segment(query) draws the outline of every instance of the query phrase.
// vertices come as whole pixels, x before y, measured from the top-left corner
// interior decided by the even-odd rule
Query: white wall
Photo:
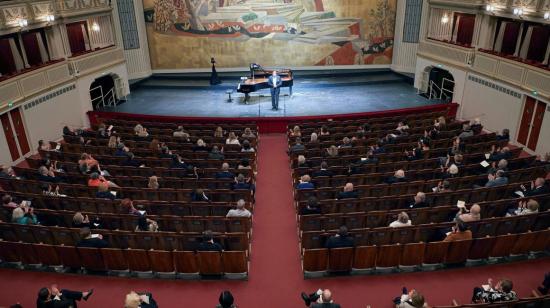
[[[418,44],[416,43],[407,43],[402,41],[403,37],[403,33],[405,14],[406,9],[405,8],[406,0],[397,0],[396,19],[396,23],[394,37],[394,42],[391,69],[398,72],[414,73],[416,64],[416,55]]]
[[[62,137],[62,128],[66,125],[73,127],[81,127],[85,124],[82,121],[80,105],[78,101],[79,97],[74,83],[70,83],[54,89],[23,103],[21,110],[23,114],[23,120],[25,124],[27,135],[32,151],[36,150],[38,144],[38,140],[42,139],[45,141],[54,141]],[[56,93],[59,91],[66,91],[62,94]],[[39,100],[44,97],[44,102]]]
[[[138,49],[134,49],[124,50],[125,57],[127,64],[128,75],[129,79],[137,79],[149,77],[152,73],[149,53],[149,49],[146,31],[144,16],[143,4],[142,0],[134,0],[134,8],[137,27],[138,28],[139,40],[140,45]],[[113,1],[113,19],[117,41],[117,45],[123,49],[123,43],[120,22],[118,12],[117,1]]]
[[[491,131],[500,131],[505,128],[510,129],[510,136],[515,140],[518,131],[523,105],[523,95],[520,91],[504,84],[476,74],[468,73],[469,78],[466,81],[466,88],[461,105],[459,117],[463,119],[472,119],[478,117],[480,118],[485,129]],[[487,82],[483,84],[478,81]]]
[[[455,84],[453,98],[453,102],[456,102],[460,104],[463,100],[464,89],[466,80],[466,71],[434,61],[430,59],[424,58],[419,56],[416,63],[415,78],[414,88],[418,89],[421,87],[422,81],[423,72],[426,68],[431,67],[438,67],[442,69],[448,70],[453,76]]]

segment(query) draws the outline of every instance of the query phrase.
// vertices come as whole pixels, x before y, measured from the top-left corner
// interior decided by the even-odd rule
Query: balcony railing
[[[110,47],[99,51],[88,53],[80,56],[58,61],[48,65],[25,71],[6,79],[0,81],[0,112],[7,107],[11,103],[16,103],[24,100],[38,93],[57,86],[80,76],[100,70],[124,62],[124,54],[122,49],[114,47]]]
[[[475,56],[475,60],[471,69],[486,75],[509,82],[529,91],[536,91],[545,96],[550,96],[550,69],[536,66],[532,64],[522,62],[512,58],[508,58],[482,51],[476,51]]]
[[[472,64],[475,48],[469,47],[461,46],[437,40],[428,39],[420,42],[418,50],[418,54],[424,56],[445,62],[449,62],[456,65],[464,67],[468,67]]]
[[[86,14],[93,12],[105,10],[110,10],[109,0],[55,0],[55,6],[57,13],[61,16],[66,17],[79,15]]]

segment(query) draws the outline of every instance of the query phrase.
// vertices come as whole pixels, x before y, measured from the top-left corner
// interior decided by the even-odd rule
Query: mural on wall
[[[210,64],[210,57],[215,57],[220,67],[248,67],[249,63],[257,63],[264,66],[285,66],[290,67],[311,66],[379,64],[390,64],[392,55],[396,0],[143,0],[151,58],[153,69],[207,68]]]

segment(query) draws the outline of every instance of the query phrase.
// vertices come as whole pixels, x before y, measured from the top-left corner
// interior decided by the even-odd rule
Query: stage
[[[246,76],[246,73],[234,73],[220,74],[223,84],[213,86],[208,85],[208,75],[203,74],[171,75],[156,75],[133,85],[131,92],[124,103],[112,108],[106,108],[101,111],[120,112],[138,114],[193,117],[227,117],[231,118],[246,117],[288,117],[332,115],[390,110],[433,105],[440,102],[429,100],[417,94],[408,78],[387,70],[380,71],[328,72],[315,72],[295,71],[294,78],[293,96],[288,96],[289,88],[281,88],[281,93],[278,112],[271,110],[271,99],[268,88],[251,94],[251,99],[246,105],[243,101],[244,94],[236,92],[239,76]],[[233,90],[232,101],[228,102],[227,90]]]

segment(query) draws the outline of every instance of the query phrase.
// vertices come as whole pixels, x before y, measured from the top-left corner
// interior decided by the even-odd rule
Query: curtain
[[[527,30],[525,30],[525,24],[521,22],[520,26],[518,38],[516,40],[516,47],[513,55],[517,57],[518,56],[519,56],[521,44],[523,40],[523,37],[525,33]]]
[[[50,57],[47,48],[47,41],[45,40],[45,36],[43,32],[41,31],[40,31],[36,33],[36,36],[40,52],[41,58],[42,58],[42,62],[45,63],[50,61]]]
[[[73,24],[68,24],[66,25],[70,48],[73,55],[76,54],[86,51],[86,47],[82,30],[81,25],[80,23],[71,23]]]
[[[508,24],[508,22],[502,21],[500,25],[498,34],[496,38],[493,50],[499,52],[501,52],[506,25]]]
[[[527,30],[524,38],[521,45],[519,53],[519,57],[526,60],[528,51],[532,36],[534,26],[529,26]]]
[[[25,68],[25,65],[21,54],[22,54],[18,48],[17,44],[14,38],[9,38],[8,41],[9,39],[10,48],[16,68],[17,71],[20,71]]]
[[[550,41],[549,41],[547,46],[546,48],[546,52],[543,63],[544,65],[548,65],[549,64],[550,52]]]
[[[0,76],[3,75],[11,74],[17,71],[14,59],[11,50],[9,39],[5,38],[1,39],[0,40],[0,54],[2,55],[0,58]]]
[[[31,67],[39,65],[43,63],[38,42],[36,35],[36,32],[29,32],[22,35],[23,45],[27,59],[27,62]]]
[[[505,54],[512,55],[515,53],[516,49],[517,41],[519,34],[520,27],[520,23],[514,22],[507,22],[504,31],[503,35],[501,52]]]
[[[542,63],[546,60],[546,55],[547,53],[550,35],[550,27],[546,26],[536,26],[532,27],[532,32],[528,41],[527,36],[525,42],[527,42],[528,46],[528,50],[526,50],[526,59],[531,60]]]
[[[91,50],[90,41],[88,34],[87,29],[84,23],[81,23],[81,29],[84,40],[85,48],[87,50]]]
[[[461,21],[461,14],[455,13],[455,17],[453,21],[453,32],[451,40],[453,42],[457,42],[457,38],[459,26]]]
[[[475,15],[467,14],[461,14],[460,23],[457,24],[457,33],[456,42],[462,44],[471,45],[475,26]]]

